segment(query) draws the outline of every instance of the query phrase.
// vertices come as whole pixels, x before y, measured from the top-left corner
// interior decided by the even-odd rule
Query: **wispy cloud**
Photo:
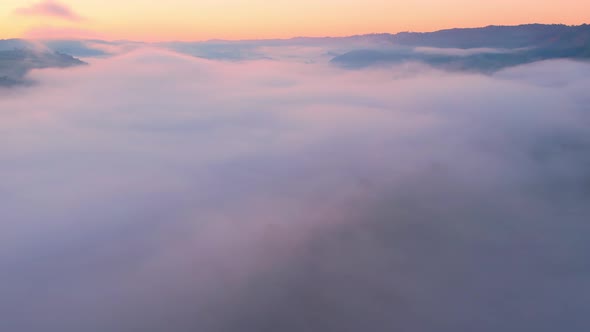
[[[42,16],[58,18],[70,21],[79,21],[83,19],[81,16],[76,13],[68,6],[59,2],[50,0],[39,2],[27,7],[16,8],[15,12],[16,14],[26,16]]]

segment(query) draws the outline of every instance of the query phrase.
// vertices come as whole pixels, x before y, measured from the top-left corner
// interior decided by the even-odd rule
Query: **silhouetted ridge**
[[[76,66],[85,65],[86,63],[70,55],[58,52],[44,51],[38,51],[28,48],[16,48],[9,50],[4,50],[0,51],[0,86],[4,87],[18,85],[27,83],[26,75],[30,70],[46,68],[64,68]]]
[[[376,64],[393,63],[408,61],[420,62],[445,69],[474,71],[481,72],[493,72],[507,67],[539,61],[553,59],[590,59],[590,25],[585,25],[578,26],[529,24],[517,26],[491,26],[480,28],[442,30],[437,32],[423,33],[405,32],[392,36],[394,46],[387,48],[354,50],[335,57],[331,62],[344,67],[353,68],[360,68]],[[424,50],[425,47],[434,49]]]
[[[521,48],[553,43],[578,37],[585,35],[585,41],[588,42],[588,32],[590,32],[590,26],[586,25],[578,26],[556,25],[528,24],[527,25],[511,26],[491,26],[480,28],[463,28],[442,30],[434,32],[423,33],[415,32],[403,32],[398,34],[393,37],[394,42],[401,45],[414,46],[444,47],[451,48],[478,48],[482,47],[505,48]]]

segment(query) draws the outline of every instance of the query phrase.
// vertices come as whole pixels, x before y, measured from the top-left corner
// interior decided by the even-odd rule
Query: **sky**
[[[2,0],[0,7],[0,38],[95,38],[146,41],[285,38],[299,36],[338,36],[381,32],[426,31],[457,27],[474,27],[490,25],[511,25],[529,23],[560,23],[573,25],[589,22],[590,0],[526,0],[515,2],[511,0],[481,1],[463,0],[423,0],[409,1],[387,0],[324,0],[276,1],[258,0],[168,0],[129,0],[125,1],[103,0]]]

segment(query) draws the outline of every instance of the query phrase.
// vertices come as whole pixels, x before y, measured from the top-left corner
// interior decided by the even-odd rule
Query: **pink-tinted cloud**
[[[70,7],[66,5],[53,0],[46,0],[34,4],[28,7],[17,8],[15,11],[16,14],[26,16],[41,16],[52,17],[72,21],[78,21],[82,20],[82,17],[73,11]]]
[[[318,62],[310,64],[282,61],[211,61],[157,49],[142,49],[109,58],[91,59],[91,65],[70,69],[46,69],[30,72],[37,86],[0,90],[0,272],[1,331],[54,332],[104,331],[250,332],[255,331],[386,331],[455,332],[588,331],[588,243],[590,135],[589,107],[590,64],[556,61],[508,69],[493,75],[439,72],[416,64],[348,71]],[[286,50],[273,49],[273,54],[287,54]]]

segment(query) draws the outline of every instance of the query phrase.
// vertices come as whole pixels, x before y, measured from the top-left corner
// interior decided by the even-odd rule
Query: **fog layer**
[[[65,70],[46,69],[32,72],[36,87],[0,90],[0,330],[24,332],[364,331],[457,332],[585,331],[589,329],[590,273],[590,203],[589,64],[574,62],[543,62],[502,71],[490,76],[447,73],[416,64],[352,71],[325,65],[274,61],[216,62],[159,50],[139,50],[107,59],[93,60],[90,66]]]

